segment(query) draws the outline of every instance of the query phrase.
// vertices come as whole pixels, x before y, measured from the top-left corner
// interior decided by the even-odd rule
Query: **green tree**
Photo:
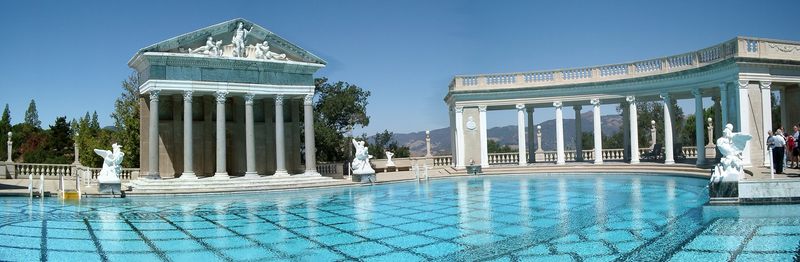
[[[25,120],[24,118],[25,123],[32,126],[36,128],[41,128],[41,122],[39,119],[38,112],[35,101],[32,99],[26,112],[25,113]]]
[[[5,145],[4,145],[8,138],[7,133],[12,130],[10,112],[8,103],[6,104],[1,117],[0,118],[0,161],[4,161],[7,153],[6,151],[7,149]]]
[[[659,134],[663,134],[664,124],[663,103],[660,101],[642,101],[644,102],[636,102],[638,135],[639,143],[640,147],[645,147],[650,145],[650,135],[651,121],[655,120],[657,130],[659,131]],[[677,106],[676,100],[672,100],[671,105],[673,110],[672,121],[674,130],[681,130],[685,117],[681,108]],[[658,135],[655,142],[663,145],[664,135]],[[622,108],[618,107],[618,112],[622,112]],[[673,142],[678,142],[677,140]]]
[[[594,147],[594,139],[593,141],[594,136],[592,132],[582,132],[581,134],[582,150],[586,150],[593,149]]]
[[[410,157],[410,148],[406,146],[399,146],[397,142],[393,138],[394,133],[387,130],[385,130],[376,134],[373,138],[373,143],[370,143],[368,149],[371,155],[372,155],[376,158],[381,159],[387,158],[385,152],[389,151],[394,153],[394,157],[401,158],[406,157]]]
[[[679,141],[683,141],[682,142],[684,146],[692,146],[696,145],[695,114],[693,114],[686,117],[685,123],[684,127],[681,132]],[[712,118],[714,113],[712,108],[708,108],[703,110],[703,134],[707,137],[708,124],[707,119]],[[708,138],[706,137],[703,143],[704,145]]]
[[[94,118],[87,112],[84,117],[78,120],[78,132],[77,143],[79,147],[80,160],[82,165],[93,167],[101,167],[103,160],[93,152],[93,148],[108,148],[112,140],[113,132],[104,129],[100,129]]]
[[[318,161],[341,161],[349,158],[352,146],[349,140],[344,136],[356,126],[367,126],[369,122],[369,117],[366,112],[367,100],[370,95],[369,91],[364,90],[355,85],[340,81],[335,83],[328,83],[328,78],[317,78],[315,82],[315,91],[319,95],[314,104],[315,130],[315,137]]]
[[[125,153],[122,165],[126,167],[138,167],[140,154],[139,142],[140,138],[139,133],[140,123],[139,94],[138,90],[139,84],[138,74],[132,73],[126,80],[122,81],[122,85],[123,91],[119,97],[115,100],[115,111],[110,115],[114,120],[114,124],[116,128],[116,132],[114,132],[114,139],[120,145]]]
[[[496,141],[492,139],[488,139],[487,142],[487,152],[490,153],[504,153],[515,152],[515,150],[514,150],[507,145],[502,145],[500,144]]]
[[[772,123],[772,131],[776,130],[779,128],[783,127],[785,131],[790,130],[791,126],[781,122],[780,99],[777,92],[771,92],[771,109],[772,117],[771,115]]]
[[[72,163],[71,162],[74,153],[73,146],[73,140],[71,136],[71,129],[65,118],[67,117],[58,117],[54,123],[47,132],[48,138],[47,140],[45,153],[47,154],[43,163],[64,164]]]

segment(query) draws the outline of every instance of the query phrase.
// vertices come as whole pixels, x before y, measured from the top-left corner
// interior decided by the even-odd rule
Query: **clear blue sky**
[[[527,71],[616,63],[676,54],[712,45],[740,35],[795,40],[800,40],[799,1],[422,1],[199,1],[5,1],[0,11],[0,25],[3,31],[0,54],[0,105],[9,103],[13,122],[20,122],[31,98],[36,100],[43,125],[51,124],[57,116],[80,117],[87,111],[98,111],[102,125],[112,125],[113,100],[121,93],[120,82],[132,72],[125,64],[139,48],[193,30],[238,17],[255,22],[325,59],[330,64],[316,75],[356,84],[372,92],[368,109],[372,124],[359,132],[373,133],[386,128],[397,133],[445,127],[450,123],[443,99],[452,75],[459,74]],[[489,123],[493,126],[515,124],[512,112],[492,112]],[[535,122],[552,118],[552,110],[538,110]],[[694,111],[690,104],[682,103],[687,114]],[[604,114],[611,113],[612,107],[605,107]]]

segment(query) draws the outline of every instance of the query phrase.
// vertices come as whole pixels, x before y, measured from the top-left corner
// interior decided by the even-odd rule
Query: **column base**
[[[565,165],[565,161],[557,161],[556,164],[559,165]]]
[[[260,178],[260,175],[256,172],[246,172],[244,176],[244,178],[250,179],[259,178]]]
[[[673,160],[665,160],[664,164],[671,165],[671,164],[675,164],[675,161]]]
[[[603,161],[599,159],[596,159],[594,162],[594,164],[603,164]]]
[[[216,172],[212,178],[215,179],[228,179],[230,178],[227,172],[218,172],[217,174]]]
[[[161,179],[160,174],[159,172],[149,172],[147,176],[144,177],[147,179]]]
[[[307,170],[301,175],[306,176],[317,176],[315,177],[323,176],[320,173],[315,170]]]
[[[639,159],[632,159],[628,162],[631,164],[638,164],[640,163]]]
[[[272,175],[275,177],[287,177],[291,175],[285,170],[276,170],[275,174]]]
[[[179,178],[180,179],[198,179],[198,178],[194,172],[183,172]]]

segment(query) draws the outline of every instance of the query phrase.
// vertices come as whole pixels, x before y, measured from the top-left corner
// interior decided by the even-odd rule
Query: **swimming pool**
[[[85,199],[80,203],[63,203],[57,199],[0,198],[0,260],[23,261],[47,260],[56,261],[238,261],[244,260],[275,261],[281,260],[298,261],[362,260],[373,261],[457,260],[542,261],[646,261],[663,260],[686,261],[785,261],[794,258],[800,242],[800,209],[796,206],[707,207],[706,180],[686,177],[633,175],[559,175],[555,176],[485,176],[367,186],[246,194],[167,197],[142,197],[122,199]]]

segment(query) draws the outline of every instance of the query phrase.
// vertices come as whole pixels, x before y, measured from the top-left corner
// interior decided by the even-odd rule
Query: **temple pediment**
[[[237,58],[272,61],[293,61],[326,65],[324,60],[309,52],[291,43],[272,32],[256,24],[241,18],[228,21],[224,22],[177,36],[140,49],[134,57],[141,54],[150,52],[183,54],[190,56],[229,58]]]

